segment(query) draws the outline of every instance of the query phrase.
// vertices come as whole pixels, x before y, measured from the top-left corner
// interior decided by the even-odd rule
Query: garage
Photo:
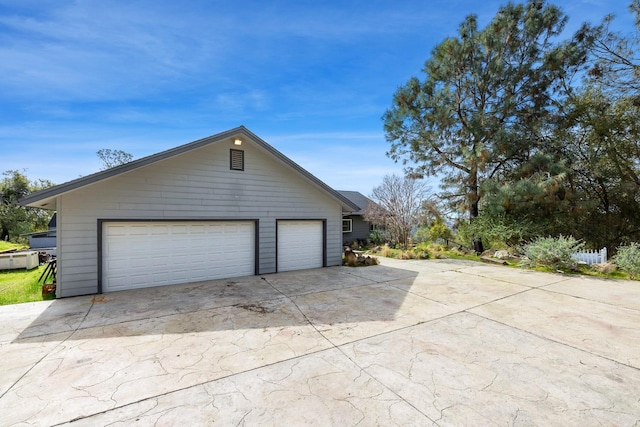
[[[133,221],[131,222],[102,222],[102,291],[106,292],[210,280],[222,278],[252,275],[256,273],[255,260],[255,221]]]
[[[57,272],[56,297],[61,298],[113,291],[193,282],[237,276],[273,273],[279,271],[340,265],[342,261],[342,217],[360,208],[244,127],[235,128],[30,194],[20,201],[25,206],[55,210],[57,217]]]
[[[324,241],[325,241],[324,221],[320,220],[281,220],[277,222],[277,271],[281,272],[294,270],[323,267],[325,264],[324,257],[325,259]]]

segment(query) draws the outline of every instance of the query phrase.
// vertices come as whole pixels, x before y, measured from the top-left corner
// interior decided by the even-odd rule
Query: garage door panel
[[[209,280],[220,278],[255,274],[255,224],[249,220],[235,223],[219,222],[169,222],[103,223],[103,291],[110,291]]]
[[[278,221],[277,244],[277,267],[278,271],[288,271],[311,268],[317,268],[322,267],[324,263],[323,258],[324,249],[323,225],[323,221],[287,221]]]

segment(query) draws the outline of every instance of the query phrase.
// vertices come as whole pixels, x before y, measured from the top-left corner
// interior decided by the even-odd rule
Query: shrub
[[[463,232],[467,234],[465,242],[470,242],[473,236],[481,237],[486,247],[497,249],[515,248],[534,237],[544,233],[542,228],[537,226],[534,222],[526,219],[516,219],[508,217],[504,215],[498,216],[493,216],[485,214],[481,214],[467,227],[463,227]]]
[[[523,247],[523,253],[526,259],[521,263],[526,266],[545,266],[556,269],[563,270],[574,270],[577,266],[577,261],[573,258],[573,254],[584,247],[584,242],[577,240],[571,236],[565,237],[561,235],[557,238],[549,237],[537,239]]]
[[[430,238],[429,229],[428,227],[424,226],[422,226],[415,231],[412,236],[412,239],[414,243],[418,243],[419,244],[424,242],[428,242]]]
[[[429,235],[432,240],[442,239],[445,240],[451,239],[452,235],[451,230],[447,227],[442,218],[438,217],[432,224],[429,230]]]
[[[627,272],[631,278],[640,278],[640,244],[633,242],[628,245],[619,247],[618,246],[616,255],[613,257],[612,261],[621,269]]]
[[[416,257],[414,252],[410,250],[406,251],[404,251],[400,253],[399,258],[403,260],[415,259],[415,257]]]
[[[389,246],[385,244],[382,247],[380,250],[380,255],[384,257],[392,257],[393,253],[393,251]]]
[[[384,234],[381,230],[377,229],[374,229],[369,235],[369,239],[372,244],[375,245],[379,245],[383,243],[384,243]]]

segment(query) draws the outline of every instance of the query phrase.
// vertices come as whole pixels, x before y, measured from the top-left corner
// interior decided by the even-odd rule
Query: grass
[[[577,270],[562,271],[563,274],[578,275],[582,275],[610,279],[633,280],[627,273],[619,269],[609,273],[600,272],[586,265],[579,265]],[[536,271],[552,273],[558,273],[560,270],[545,266],[535,266],[537,267],[527,268],[527,269]],[[510,261],[508,265],[518,268],[525,268],[516,263]]]
[[[53,296],[45,298],[42,297],[42,284],[38,282],[38,279],[45,269],[45,265],[28,271],[24,270],[10,270],[0,271],[0,305],[4,305],[36,301],[41,301],[47,299],[53,299]]]
[[[27,246],[10,242],[7,242],[3,240],[0,240],[0,252],[2,251],[14,249],[20,249],[27,248]]]
[[[41,266],[31,270],[0,270],[0,305],[4,305],[46,300],[55,298],[52,296],[42,298],[42,283],[37,282],[40,276],[41,276],[46,266]],[[23,249],[28,247],[24,245],[0,240],[0,252],[13,249]]]

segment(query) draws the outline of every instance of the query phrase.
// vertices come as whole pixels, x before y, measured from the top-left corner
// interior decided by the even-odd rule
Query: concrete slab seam
[[[27,375],[46,358],[55,350],[61,346],[65,343],[79,330],[81,325],[86,319],[94,304],[93,299],[89,308],[85,314],[83,318],[78,324],[74,330],[70,331],[68,336],[54,346],[40,358],[27,370],[17,379],[9,386],[5,392],[0,395],[0,399],[2,398],[10,391]],[[45,336],[50,334],[44,334],[40,336]]]
[[[603,355],[591,352],[579,347],[538,334],[497,320],[464,310],[465,313],[475,316],[480,318],[524,333],[536,337],[545,341],[561,345],[592,356],[596,358],[600,358],[621,366],[630,368],[636,371],[640,371],[640,368],[622,362]]]
[[[375,376],[373,375],[351,358],[346,353],[340,346],[338,346],[325,336],[307,316],[292,298],[287,297],[314,330],[324,338],[327,342],[331,344],[332,348],[338,351],[355,366],[362,372],[367,374],[371,378],[402,401],[413,408],[427,419],[433,423],[436,422],[430,418],[421,410],[401,396],[395,391],[382,382]],[[408,326],[376,335],[373,336],[377,336],[386,334],[410,327]],[[268,280],[263,277],[261,278],[277,291],[280,292],[277,288],[272,285]],[[364,339],[359,339],[348,343],[343,344],[342,346],[348,345]],[[371,336],[366,338],[368,339],[372,337]],[[326,349],[321,351],[326,351]]]
[[[628,310],[634,313],[640,313],[640,311],[633,308],[620,306],[603,301],[595,299],[590,299],[586,297],[573,294],[550,289],[543,289],[543,287],[537,288],[546,292],[553,293],[558,295],[567,296],[578,299],[586,301],[593,302],[605,305],[612,307],[616,309],[624,310]]]

